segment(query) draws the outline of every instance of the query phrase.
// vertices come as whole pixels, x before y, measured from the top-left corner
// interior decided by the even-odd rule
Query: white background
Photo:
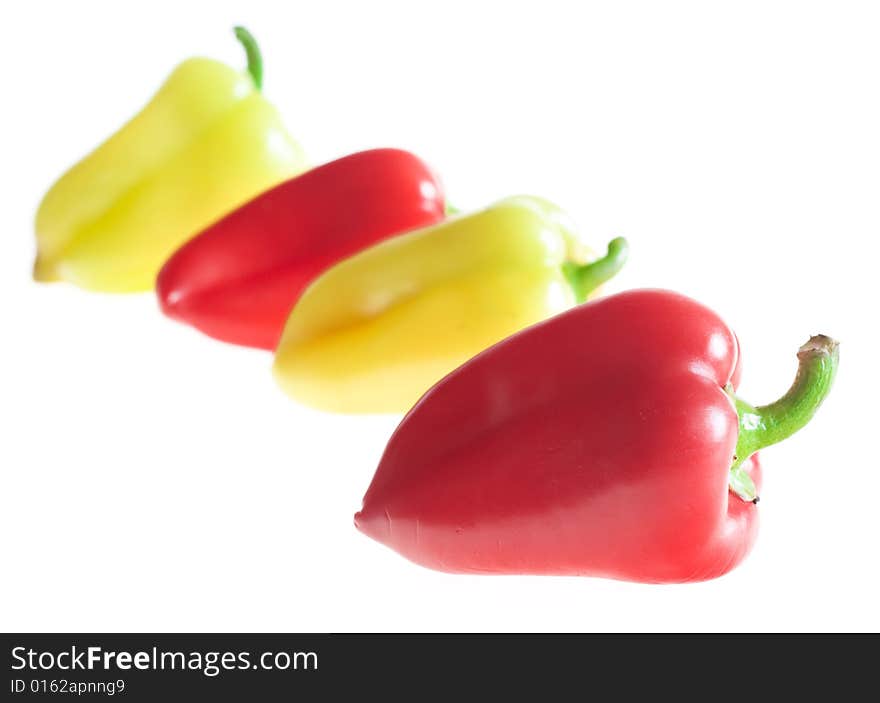
[[[0,297],[2,303],[0,485],[0,628],[7,630],[811,630],[880,628],[877,381],[880,189],[880,22],[873,2],[499,3],[446,1],[442,3],[19,3],[3,5],[3,69]],[[316,163],[376,145],[410,148],[432,162],[444,177],[451,201],[468,209],[520,191],[544,195],[567,208],[598,246],[619,233],[631,240],[632,261],[611,289],[662,285],[689,294],[716,308],[739,334],[746,359],[741,395],[759,404],[782,394],[794,374],[796,347],[815,331],[841,339],[842,365],[834,393],[807,431],[766,452],[761,534],[752,555],[736,571],[711,583],[657,587],[593,579],[448,576],[419,568],[356,532],[351,520],[397,418],[324,416],[291,402],[273,385],[269,354],[222,345],[161,317],[151,295],[113,297],[30,281],[35,206],[55,177],[137,111],[178,61],[199,53],[244,65],[230,26],[246,24],[262,42],[268,94]]]

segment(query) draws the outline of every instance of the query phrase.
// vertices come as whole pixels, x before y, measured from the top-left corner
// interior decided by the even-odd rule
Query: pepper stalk
[[[261,91],[263,80],[263,64],[261,52],[254,36],[245,28],[237,25],[234,29],[234,33],[245,49],[247,60],[247,70],[251,77],[257,90]]]
[[[570,261],[563,264],[562,271],[572,288],[578,303],[583,303],[595,289],[615,276],[623,268],[628,256],[628,241],[622,237],[618,237],[609,242],[606,255],[588,264],[580,264]]]
[[[754,482],[742,466],[745,461],[757,451],[782,441],[806,425],[812,418],[830,391],[837,371],[839,360],[839,343],[830,337],[820,334],[810,338],[798,351],[799,366],[794,382],[790,388],[781,398],[770,404],[755,407],[738,398],[730,385],[725,389],[732,399],[739,418],[739,434],[729,478],[730,490],[746,501],[757,503],[758,498]]]

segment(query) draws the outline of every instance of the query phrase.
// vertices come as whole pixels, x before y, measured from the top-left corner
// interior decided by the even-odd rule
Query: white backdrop
[[[18,3],[2,8],[4,91],[1,134],[3,226],[0,292],[3,307],[0,468],[0,627],[5,630],[556,630],[879,629],[877,390],[877,239],[880,232],[880,18],[875,4],[848,2],[497,3],[447,2],[182,3]],[[35,206],[53,179],[140,108],[177,62],[196,53],[245,64],[230,27],[248,25],[263,45],[267,92],[316,163],[376,145],[409,148],[433,163],[445,179],[450,200],[465,210],[520,191],[544,195],[568,209],[598,247],[618,233],[630,238],[632,262],[610,288],[671,287],[715,307],[738,332],[746,359],[741,395],[757,404],[778,397],[793,379],[796,347],[817,331],[840,338],[842,363],[836,389],[809,429],[763,454],[762,533],[744,565],[713,583],[661,587],[576,578],[450,576],[421,569],[357,533],[351,521],[397,417],[336,417],[301,408],[275,388],[266,353],[223,345],[161,317],[151,295],[116,297],[85,293],[64,284],[41,286],[30,281]]]

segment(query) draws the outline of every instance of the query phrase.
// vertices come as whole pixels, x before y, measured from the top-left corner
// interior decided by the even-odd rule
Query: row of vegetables
[[[447,204],[440,179],[419,157],[398,149],[373,149],[309,169],[304,156],[261,91],[262,62],[258,46],[246,29],[235,28],[248,56],[247,73],[201,57],[183,62],[137,116],[54,184],[37,212],[36,281],[66,280],[87,289],[110,292],[156,291],[163,312],[223,341],[275,351],[274,375],[287,394],[312,407],[345,413],[408,412],[391,439],[354,523],[363,532],[424,566],[452,572],[594,575],[648,582],[678,582],[713,578],[741,562],[756,538],[761,472],[756,451],[787,438],[810,420],[830,389],[838,363],[838,342],[820,334],[799,349],[799,371],[789,391],[774,403],[755,407],[736,397],[741,361],[738,339],[717,315],[692,299],[664,290],[635,290],[584,304],[626,263],[626,240],[614,238],[600,257],[593,253],[564,212],[543,198],[516,195],[473,213],[457,213]]]

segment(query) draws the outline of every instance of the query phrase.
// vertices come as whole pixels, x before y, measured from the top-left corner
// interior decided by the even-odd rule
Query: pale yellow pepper
[[[284,391],[301,402],[325,410],[350,413],[406,412],[432,384],[475,354],[516,331],[566,309],[587,298],[603,282],[615,274],[625,262],[627,247],[622,237],[611,241],[607,256],[597,261],[580,239],[566,216],[557,208],[543,199],[522,196],[504,200],[486,209],[387,240],[328,269],[306,291],[291,312],[275,356],[274,375]]]
[[[240,27],[235,31],[248,52],[248,72],[237,71],[215,60],[194,57],[178,66],[143,110],[102,145],[62,176],[45,195],[36,215],[37,254],[33,277],[39,281],[66,280],[87,289],[112,292],[149,291],[162,264],[179,246],[220,217],[274,185],[305,170],[306,162],[300,146],[289,137],[275,108],[259,92],[263,66],[253,38]]]

